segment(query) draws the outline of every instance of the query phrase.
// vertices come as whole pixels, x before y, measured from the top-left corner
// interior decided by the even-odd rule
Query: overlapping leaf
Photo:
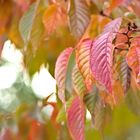
[[[70,107],[68,108],[67,113],[67,118],[68,128],[73,139],[74,140],[82,140],[86,139],[84,137],[84,131],[85,127],[84,129],[85,116],[85,112],[84,105],[81,99],[79,98],[81,97],[76,96],[73,100]]]
[[[115,36],[117,31],[118,31],[121,24],[121,18],[119,18],[112,21],[106,25],[103,32],[93,43],[91,50],[91,56],[90,61],[91,69],[95,79],[101,84],[111,93],[112,91],[112,66],[113,50],[114,48],[112,42]]]
[[[126,58],[127,58],[127,62],[129,66],[132,70],[136,77],[137,83],[140,84],[140,41],[139,40],[140,38],[137,38],[133,41],[132,46],[131,48],[130,48]]]
[[[73,34],[77,37],[81,37],[83,34],[89,22],[90,18],[90,16],[89,7],[88,7],[86,2],[84,1],[86,0],[71,0],[70,11],[69,16],[70,14],[70,27]]]
[[[79,45],[77,46],[76,51],[76,59],[79,69],[81,73],[84,78],[86,86],[89,92],[90,90],[91,92],[92,86],[92,76],[90,68],[90,49],[93,42],[91,39],[87,38],[88,39],[83,39]]]
[[[66,12],[64,8],[59,5],[55,4],[54,4],[50,6],[46,9],[46,10],[43,17],[43,21],[47,34],[49,35],[54,32],[57,28],[58,27],[65,25],[67,20]]]
[[[60,55],[57,60],[55,68],[55,78],[57,82],[58,88],[58,95],[62,102],[65,103],[65,85],[66,75],[67,71],[68,61],[73,50],[72,48],[68,48],[64,50]]]
[[[75,88],[76,93],[82,96],[86,93],[87,90],[85,85],[84,80],[77,66],[75,66],[72,73],[73,84],[74,90]]]

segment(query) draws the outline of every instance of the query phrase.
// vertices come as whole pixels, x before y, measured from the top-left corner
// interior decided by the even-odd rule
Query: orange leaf
[[[129,66],[132,70],[135,75],[137,83],[138,84],[140,85],[140,37],[135,38],[132,42],[132,47],[130,48],[126,58],[127,58],[127,62]]]
[[[46,10],[43,16],[43,23],[45,27],[46,31],[48,35],[52,34],[57,28],[62,26],[66,25],[67,18],[65,9],[60,6],[61,5],[54,4],[52,5],[50,5]]]

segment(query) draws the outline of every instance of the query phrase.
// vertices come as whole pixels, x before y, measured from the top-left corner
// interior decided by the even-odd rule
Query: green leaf
[[[66,114],[64,106],[63,105],[59,112],[56,119],[57,122],[60,123],[66,120]]]
[[[135,90],[131,88],[128,92],[127,96],[126,97],[126,102],[130,110],[137,115],[140,115],[140,90],[139,89],[135,89]]]
[[[95,117],[94,118],[94,125],[95,129],[99,130],[99,131],[103,132],[104,127],[105,129],[106,123],[108,123],[110,121],[111,117],[111,110],[109,106],[105,106],[101,101],[101,100],[97,102],[96,105],[94,113]]]
[[[72,74],[73,85],[74,89],[78,95],[83,96],[87,91],[86,86],[84,82],[84,80],[77,66],[76,65],[73,69]]]
[[[65,86],[66,89],[65,90],[66,99],[67,101],[73,92],[72,77],[72,71],[74,67],[75,63],[75,51],[73,51],[69,59],[69,62],[68,63],[66,75]]]
[[[35,16],[36,9],[37,5],[37,3],[33,3],[35,4],[32,4],[28,11],[24,14],[20,21],[19,28],[19,30],[24,41],[24,42],[29,41],[32,28],[33,23]]]
[[[95,87],[94,85],[93,90],[92,92],[85,95],[84,98],[84,102],[91,115],[92,119],[94,119],[94,112],[96,105],[97,101],[98,103],[99,96],[99,92],[96,86]]]

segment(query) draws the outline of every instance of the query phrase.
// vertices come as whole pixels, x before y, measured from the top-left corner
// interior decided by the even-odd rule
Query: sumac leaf
[[[78,38],[82,36],[89,23],[90,19],[90,15],[89,8],[86,2],[84,1],[86,0],[71,0],[70,3],[71,1],[70,6],[70,13],[69,11],[70,19],[70,28],[74,36],[78,37]]]
[[[71,135],[73,139],[74,140],[82,140],[86,139],[83,137],[85,137],[84,135],[84,131],[85,127],[84,129],[85,115],[85,110],[83,102],[80,98],[81,97],[76,96],[72,101],[71,105],[67,110],[67,118],[68,128]]]
[[[58,88],[58,95],[60,99],[64,104],[65,102],[65,84],[67,69],[69,59],[71,54],[73,50],[73,48],[68,48],[64,50],[59,56],[56,63],[55,70],[55,78],[57,82]]]
[[[92,76],[90,66],[90,49],[93,42],[91,39],[87,38],[88,39],[83,39],[78,45],[76,49],[76,59],[79,69],[79,70],[84,78],[86,86],[89,92],[90,90],[91,92],[93,82],[92,81]]]
[[[93,43],[91,50],[90,62],[91,70],[95,79],[102,85],[106,88],[108,92],[112,93],[112,70],[113,52],[114,47],[112,43],[112,42],[115,36],[117,31],[118,31],[121,24],[121,18],[119,18],[112,21],[106,25],[102,34],[98,38],[97,37]]]

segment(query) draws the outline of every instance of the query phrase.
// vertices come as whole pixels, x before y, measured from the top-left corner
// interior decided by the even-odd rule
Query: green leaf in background
[[[43,12],[42,12],[44,9],[45,8],[43,4],[43,0],[39,0],[37,1],[33,4],[31,5],[29,9],[23,16],[20,21],[19,28],[21,35],[25,43],[26,46],[27,44],[31,39],[32,41],[30,42],[35,43],[38,43],[36,42],[40,40],[40,38],[41,34],[42,36],[43,30],[42,28],[43,26],[41,18],[42,19]],[[39,44],[35,44],[37,45]]]
[[[126,97],[126,102],[130,110],[137,115],[139,115],[140,117],[140,90],[138,89],[133,90],[132,87],[128,92],[127,96]]]

